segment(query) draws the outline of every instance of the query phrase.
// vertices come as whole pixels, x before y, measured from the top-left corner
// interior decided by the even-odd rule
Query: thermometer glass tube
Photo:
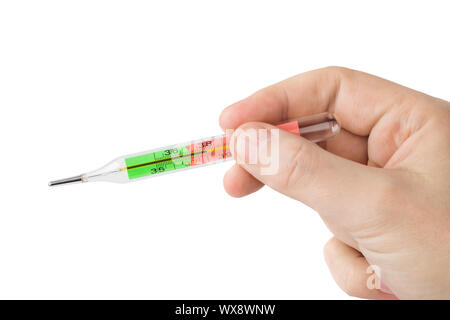
[[[122,183],[140,180],[146,178],[222,162],[228,160],[232,159],[229,142],[230,142],[230,135],[225,134],[207,138],[128,155],[118,157],[99,169],[76,176],[64,179],[52,181],[48,184],[52,186],[84,182],[104,181]],[[296,119],[277,125],[277,127],[303,137],[313,142],[318,142],[323,141],[339,133],[340,127],[334,115],[330,113],[320,113],[313,115]]]

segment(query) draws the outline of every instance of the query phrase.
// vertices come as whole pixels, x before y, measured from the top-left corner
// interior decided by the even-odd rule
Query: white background
[[[260,88],[301,72],[330,65],[340,65],[373,73],[449,101],[450,30],[448,1],[229,1],[0,1],[0,90],[1,178],[0,227],[0,298],[251,298],[255,299],[348,298],[332,280],[322,256],[322,249],[330,234],[316,213],[306,207],[267,188],[246,198],[234,200],[223,191],[222,176],[231,163],[192,170],[124,185],[100,183],[53,188],[47,186],[48,180],[71,176],[97,167],[117,156],[220,133],[218,117],[223,108]]]

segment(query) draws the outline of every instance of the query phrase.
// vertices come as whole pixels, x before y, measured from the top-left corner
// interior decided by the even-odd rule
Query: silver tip
[[[70,184],[79,183],[83,182],[82,175],[78,175],[78,176],[71,177],[63,179],[52,181],[51,181],[47,184],[50,186],[54,186],[66,184]]]

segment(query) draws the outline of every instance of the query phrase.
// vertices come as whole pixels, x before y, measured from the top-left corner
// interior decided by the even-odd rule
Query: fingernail
[[[231,149],[237,161],[240,161],[246,164],[258,164],[258,154],[262,148],[266,148],[267,142],[270,138],[270,134],[264,126],[260,125],[255,125],[249,128],[240,128],[235,131],[234,136],[232,140],[235,144]]]

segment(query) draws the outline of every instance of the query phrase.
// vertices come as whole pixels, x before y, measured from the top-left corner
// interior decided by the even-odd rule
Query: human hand
[[[342,127],[340,133],[319,146],[291,133],[280,131],[279,171],[274,175],[262,175],[259,164],[245,164],[243,151],[238,148],[232,154],[239,160],[224,176],[224,187],[231,196],[239,197],[255,192],[265,184],[286,195],[302,202],[318,212],[334,236],[325,247],[325,257],[335,281],[348,295],[373,299],[450,299],[450,103],[421,93],[365,73],[337,67],[331,67],[301,74],[259,91],[249,97],[226,108],[221,115],[220,122],[223,129],[272,129],[276,127],[265,123],[278,123],[290,119],[326,111],[334,112]],[[371,290],[366,285],[368,265],[377,266],[381,272],[381,290]],[[238,139],[238,130],[233,139]]]

